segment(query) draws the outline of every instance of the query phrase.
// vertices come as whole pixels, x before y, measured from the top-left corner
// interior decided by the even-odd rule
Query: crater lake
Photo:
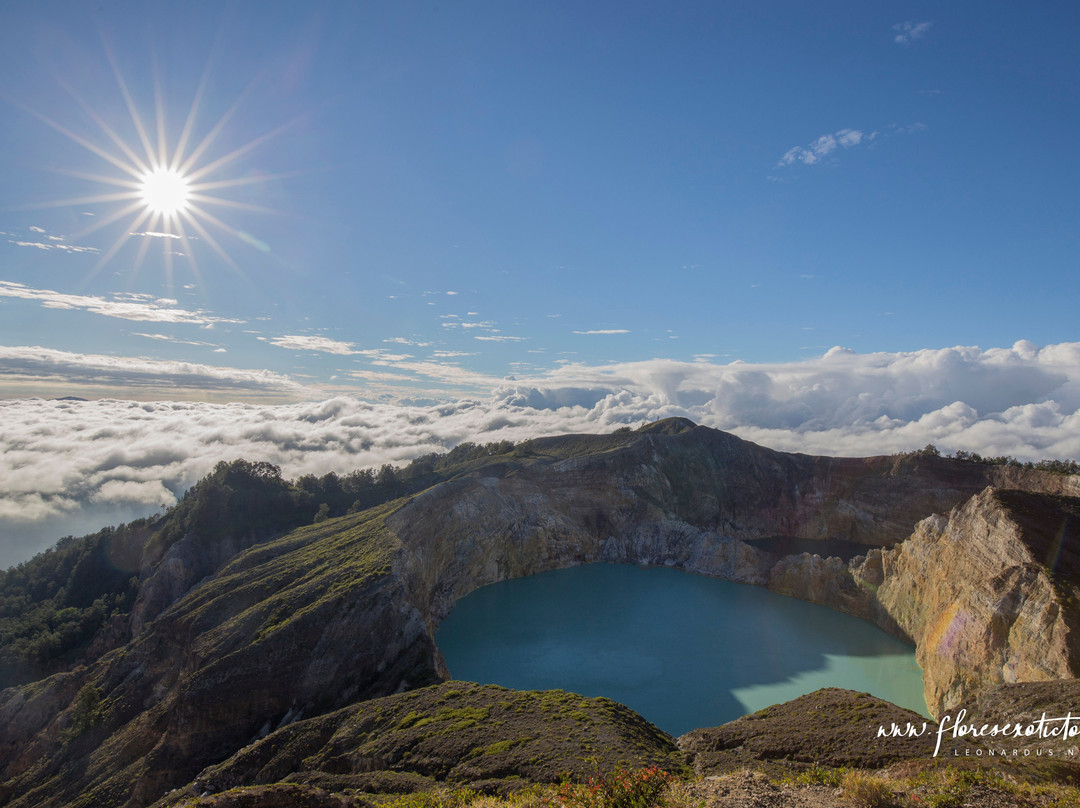
[[[454,679],[496,684],[515,689],[562,689],[588,696],[606,696],[630,707],[660,728],[676,736],[695,728],[713,726],[823,687],[838,687],[869,693],[928,716],[913,647],[858,618],[757,587],[657,567],[596,563],[501,582],[477,589],[459,601],[437,630],[436,640]]]

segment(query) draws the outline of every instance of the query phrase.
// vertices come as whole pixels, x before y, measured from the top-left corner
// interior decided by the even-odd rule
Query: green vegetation
[[[150,520],[105,529],[82,539],[64,537],[54,548],[0,574],[0,688],[39,678],[65,668],[78,661],[102,627],[114,616],[125,614],[130,610],[138,590],[138,555],[131,548],[140,547],[152,530]]]
[[[888,782],[876,775],[862,771],[853,770],[845,773],[840,784],[841,791],[845,800],[860,808],[887,808],[896,804],[894,794]]]
[[[630,771],[618,766],[611,773],[593,775],[583,784],[564,779],[557,792],[556,800],[567,808],[648,808],[667,805],[668,790],[677,781],[674,776],[656,766],[646,767]]]
[[[69,743],[91,727],[100,722],[103,716],[102,695],[100,690],[96,685],[88,684],[81,688],[77,695],[70,725],[62,731],[61,737],[64,744]]]
[[[366,510],[417,492],[515,449],[509,440],[485,444],[464,443],[445,454],[428,454],[399,469],[386,464],[377,470],[359,470],[346,474],[306,475],[292,481],[283,478],[277,465],[241,460],[217,463],[212,472],[189,489],[175,506],[159,516],[104,529],[80,538],[69,536],[29,560],[0,573],[0,689],[38,679],[80,663],[113,618],[128,617],[140,588],[140,570],[152,567],[178,540],[193,536],[208,559],[214,546],[249,547],[302,526]],[[127,640],[128,620],[119,619],[116,629]]]
[[[567,775],[558,787],[534,785],[505,796],[486,795],[469,788],[451,788],[443,786],[427,791],[395,796],[379,802],[381,808],[540,808],[544,806],[568,808],[657,808],[681,804],[676,788],[678,781],[676,777],[656,766],[628,769],[618,766],[611,772],[593,775],[584,783],[575,782]]]
[[[454,681],[353,704],[333,712],[297,721],[215,767],[209,781],[232,785],[251,782],[263,766],[252,762],[274,760],[274,777],[285,783],[301,783],[384,802],[392,795],[411,794],[393,802],[402,807],[460,803],[471,798],[466,788],[507,795],[527,791],[552,797],[561,778],[583,786],[599,772],[632,772],[650,768],[688,775],[685,757],[676,749],[673,740],[627,708],[609,700],[587,698],[561,691],[512,691],[504,688]],[[177,793],[170,806],[191,794]],[[572,714],[587,715],[585,724]]]
[[[816,765],[812,765],[787,778],[784,781],[799,785],[823,785],[832,788],[839,788],[845,776],[850,770],[845,767],[828,767]]]
[[[161,514],[78,538],[66,536],[53,547],[0,574],[0,688],[34,681],[90,660],[96,641],[109,628],[112,646],[130,639],[130,613],[140,591],[140,575],[152,570],[173,545],[185,537],[196,544],[195,561],[203,560],[207,568],[196,570],[195,580],[216,571],[211,565],[225,561],[214,548],[232,548],[226,552],[242,551],[305,525],[318,525],[340,516],[365,512],[498,460],[518,464],[557,459],[621,448],[637,438],[629,432],[617,435],[539,439],[516,445],[508,440],[481,444],[466,442],[445,453],[420,456],[404,467],[388,465],[343,474],[305,475],[293,480],[284,479],[277,465],[240,459],[216,464],[211,473],[191,487],[175,506]]]
[[[900,454],[909,456],[942,457],[967,462],[988,465],[997,465],[1041,471],[1064,475],[1073,475],[1080,474],[1080,463],[1073,460],[1045,459],[1034,462],[1030,461],[1022,462],[1011,456],[983,456],[975,452],[968,452],[964,450],[957,450],[952,454],[943,455],[935,445],[931,443],[921,449]]]

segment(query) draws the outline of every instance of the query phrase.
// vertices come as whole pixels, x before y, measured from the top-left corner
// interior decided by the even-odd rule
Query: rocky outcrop
[[[938,515],[922,520],[909,540],[866,561],[854,577],[876,587],[876,600],[901,629],[915,642],[917,659],[923,670],[927,703],[935,715],[971,703],[979,692],[997,683],[1068,679],[1080,674],[1080,611],[1077,606],[1080,584],[1077,551],[1080,547],[1080,503],[1077,499],[988,488],[946,516]]]
[[[726,434],[675,420],[623,435],[551,437],[519,445],[509,454],[465,468],[460,476],[404,501],[303,528],[196,568],[191,546],[175,544],[147,574],[138,630],[130,642],[73,671],[0,694],[0,802],[15,806],[144,806],[281,725],[443,679],[447,673],[432,637],[456,599],[487,583],[592,561],[631,562],[670,566],[738,581],[761,584],[870,617],[878,607],[869,580],[896,587],[916,575],[916,565],[893,563],[906,549],[870,552],[854,577],[843,563],[809,555],[786,559],[744,541],[785,535],[810,540],[842,539],[892,548],[911,534],[917,521],[936,511],[947,511],[991,484],[1057,492],[1069,492],[1077,480],[1037,472],[918,456],[856,459],[823,458],[773,452]],[[101,713],[83,727],[75,721],[76,694],[89,685],[101,692]],[[925,615],[920,611],[905,628],[914,638]],[[1027,657],[1017,656],[1012,668],[1026,671]]]
[[[875,549],[845,565],[839,558],[805,553],[783,557],[768,572],[769,589],[857,615],[914,644],[924,680],[926,704],[934,715],[973,705],[977,696],[996,684],[1071,679],[1080,671],[1080,498],[987,488],[947,514],[935,514],[919,522],[910,538],[890,548]]]

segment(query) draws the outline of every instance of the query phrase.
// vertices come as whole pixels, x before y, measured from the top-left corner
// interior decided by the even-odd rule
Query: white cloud
[[[471,329],[476,328],[492,330],[497,323],[490,321],[485,321],[473,322],[454,319],[441,323],[442,327],[451,328],[456,328]],[[445,315],[442,317],[451,318],[456,318],[458,315]]]
[[[179,494],[220,460],[241,457],[278,463],[289,476],[398,463],[469,440],[520,439],[567,432],[599,432],[669,416],[683,416],[777,449],[815,454],[860,456],[914,449],[931,442],[948,451],[959,449],[1028,460],[1050,457],[1080,459],[1080,342],[1038,347],[1022,340],[1006,350],[958,347],[898,353],[859,354],[841,347],[805,361],[772,364],[687,362],[661,360],[594,366],[565,361],[557,369],[509,381],[438,362],[400,362],[390,372],[356,370],[348,372],[367,381],[416,383],[416,377],[483,392],[447,401],[419,404],[368,403],[349,396],[325,401],[274,405],[241,403],[3,400],[0,407],[0,566],[17,561],[62,535],[137,516]],[[69,354],[29,348],[0,350],[0,368],[85,375],[138,384],[141,372],[168,393],[167,381],[243,386],[289,386],[289,379],[252,371]],[[17,542],[35,536],[35,547]]]
[[[147,231],[143,232],[132,232],[128,235],[139,237],[168,238],[169,239],[182,240],[183,237],[179,235],[165,232]],[[194,238],[193,236],[189,236],[186,238]]]
[[[43,228],[36,226],[30,226],[29,229],[31,231],[43,234],[46,232]]]
[[[894,42],[903,45],[908,45],[915,41],[922,39],[927,33],[933,24],[931,21],[917,23],[909,21],[906,21],[892,26],[892,30],[897,32],[894,38]]]
[[[926,124],[919,122],[915,123],[901,126],[902,125],[892,124],[888,127],[889,133],[900,134],[912,134],[926,130],[927,128]]]
[[[602,335],[625,334],[631,333],[626,329],[598,329],[600,330],[573,331],[574,334],[583,335]]]
[[[367,382],[376,381],[390,381],[398,383],[407,383],[414,380],[409,377],[396,373],[391,373],[382,371],[362,370],[348,370],[345,375]]]
[[[883,139],[898,135],[908,135],[927,130],[925,123],[917,122],[909,125],[890,124],[882,131],[872,131],[868,133],[854,129],[841,129],[836,132],[823,135],[807,145],[791,147],[778,161],[775,168],[784,168],[796,165],[815,165],[825,161],[836,162],[835,154],[842,150],[853,149]],[[778,177],[769,177],[773,180],[780,181]]]
[[[35,242],[12,240],[8,241],[17,246],[39,249],[45,251],[52,251],[56,250],[69,253],[97,253],[101,251],[96,248],[65,244],[56,242],[54,237],[49,236],[52,243]]]
[[[214,343],[210,343],[201,341],[183,340],[167,335],[155,333],[132,332],[133,336],[137,336],[158,341],[165,341],[178,344],[190,345],[200,347],[214,347]]]
[[[305,350],[316,351],[340,355],[354,355],[366,352],[356,350],[354,343],[334,340],[325,337],[306,335],[286,335],[269,339],[269,343],[276,346],[292,350]]]
[[[110,317],[135,321],[212,325],[216,323],[242,323],[242,320],[218,317],[202,310],[187,310],[174,307],[177,301],[161,299],[154,300],[153,296],[129,293],[113,295],[109,298],[61,293],[50,290],[35,289],[16,282],[0,281],[0,297],[15,298],[38,301],[45,308],[56,309],[79,310]]]
[[[859,145],[865,140],[869,141],[875,138],[877,133],[873,132],[868,135],[859,130],[851,129],[841,129],[834,133],[821,136],[806,146],[797,146],[790,149],[780,158],[776,167],[790,166],[796,163],[801,163],[805,165],[814,165],[838,149],[848,149]]]
[[[482,341],[506,342],[515,341],[524,341],[530,338],[525,337],[502,335],[478,335],[473,338]]]
[[[81,385],[119,387],[166,396],[175,395],[181,390],[248,392],[263,394],[271,392],[295,397],[304,394],[305,388],[285,376],[265,370],[251,370],[214,366],[189,362],[75,353],[34,346],[0,346],[0,383],[7,387],[29,382],[40,386],[48,384],[75,392]]]

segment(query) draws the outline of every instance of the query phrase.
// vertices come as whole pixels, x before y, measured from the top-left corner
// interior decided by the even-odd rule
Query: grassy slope
[[[287,782],[315,786],[334,792],[398,793],[430,790],[440,785],[506,790],[532,783],[556,783],[564,772],[581,779],[596,770],[607,771],[621,763],[631,767],[657,765],[674,772],[687,769],[686,760],[671,738],[627,708],[608,699],[587,698],[562,691],[519,692],[495,686],[455,681],[353,705],[325,715],[296,722],[243,749],[227,761],[202,772],[195,784],[158,802],[166,807],[207,789],[214,792],[245,785]]]

